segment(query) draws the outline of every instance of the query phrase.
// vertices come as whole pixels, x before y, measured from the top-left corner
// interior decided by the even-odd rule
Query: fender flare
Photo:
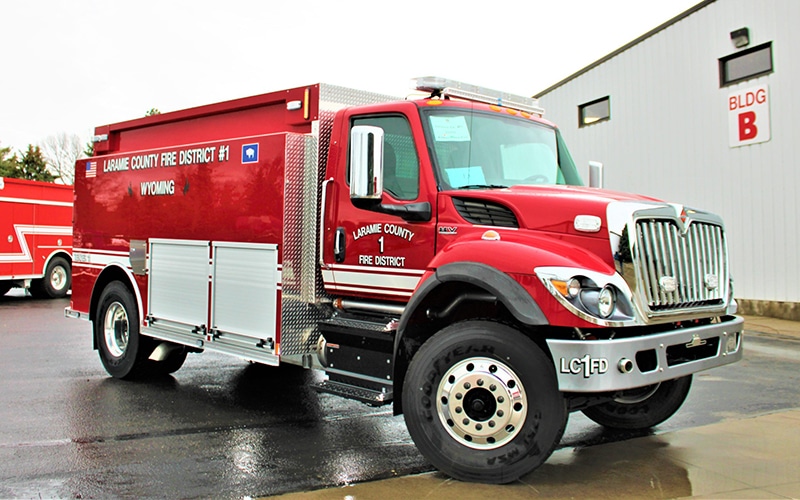
[[[144,310],[141,292],[137,284],[135,277],[129,268],[122,262],[115,261],[110,263],[103,268],[93,283],[89,308],[89,321],[94,322],[99,299],[107,285],[113,281],[120,281],[131,290],[137,305],[139,313],[140,321],[144,318]],[[93,333],[93,348],[97,350],[96,338]]]
[[[484,289],[496,297],[498,301],[502,302],[516,319],[525,325],[547,325],[548,321],[541,309],[527,291],[516,281],[508,275],[488,265],[476,262],[456,262],[437,268],[433,275],[421,284],[412,296],[405,309],[407,313],[402,315],[398,328],[398,335],[395,342],[395,350],[408,324],[409,319],[430,294],[442,284],[455,281],[468,283]]]
[[[398,395],[402,392],[407,365],[400,362],[400,358],[411,360],[401,355],[409,323],[413,317],[418,316],[428,297],[441,286],[449,282],[458,282],[467,283],[483,289],[492,295],[507,308],[516,320],[523,324],[533,326],[550,324],[538,304],[522,286],[508,275],[489,265],[467,261],[461,261],[444,265],[438,268],[423,282],[418,287],[407,304],[400,320],[395,337],[392,356],[394,389]],[[394,399],[394,415],[402,414],[402,400]]]

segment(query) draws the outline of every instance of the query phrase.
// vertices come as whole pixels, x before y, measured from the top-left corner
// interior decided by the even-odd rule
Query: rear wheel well
[[[51,255],[49,260],[51,260],[56,257],[61,257],[65,259],[70,266],[72,266],[72,256],[68,253],[70,252],[61,251],[55,253]]]
[[[448,281],[440,284],[410,311],[408,317],[404,321],[405,326],[400,339],[395,347],[393,393],[398,396],[402,394],[406,371],[412,358],[423,343],[439,331],[449,325],[470,320],[482,319],[510,325],[532,339],[546,353],[550,354],[543,336],[533,335],[537,328],[522,323],[512,314],[501,299],[488,291],[474,284],[458,281]],[[401,397],[397,397],[393,404],[395,414],[403,413]]]
[[[72,260],[70,254],[65,251],[55,251],[47,257],[42,270],[42,277],[31,280],[29,290],[32,296],[39,298],[62,298],[66,296],[71,286],[71,274]]]

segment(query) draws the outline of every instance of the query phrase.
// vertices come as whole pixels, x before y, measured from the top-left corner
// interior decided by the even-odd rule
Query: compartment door
[[[213,257],[212,276],[211,326],[213,332],[222,336],[240,336],[254,339],[269,350],[274,350],[277,312],[278,256],[278,246],[274,244],[219,242],[212,242]]]
[[[195,327],[204,331],[208,320],[209,276],[209,241],[154,239],[150,239],[149,261],[148,300],[149,317],[153,320],[165,320]]]

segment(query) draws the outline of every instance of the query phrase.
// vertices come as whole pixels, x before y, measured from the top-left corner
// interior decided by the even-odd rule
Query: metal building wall
[[[719,0],[703,2],[661,29],[583,73],[539,94],[547,118],[558,124],[587,183],[589,159],[605,163],[605,188],[645,194],[721,214],[726,223],[737,299],[790,302],[779,307],[800,309],[800,289],[799,222],[800,154],[800,99],[797,86],[800,70],[800,0]],[[769,86],[771,138],[768,142],[735,148],[729,147],[728,98],[732,91],[762,84]],[[720,89],[718,59],[740,51],[731,43],[730,32],[743,27],[750,28],[750,48],[772,40],[773,73]],[[578,105],[610,95],[610,120],[578,128]]]

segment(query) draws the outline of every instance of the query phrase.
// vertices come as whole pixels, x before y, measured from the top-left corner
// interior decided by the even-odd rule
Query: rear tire
[[[0,282],[0,297],[4,296],[9,292],[12,287],[10,283],[8,283]]]
[[[150,370],[152,374],[165,375],[171,374],[179,370],[186,360],[188,352],[186,348],[182,346],[177,346],[174,350],[169,353],[165,359],[158,361],[148,360],[151,368]]]
[[[581,410],[587,417],[599,424],[609,428],[629,430],[641,430],[656,426],[671,417],[681,406],[685,400],[691,387],[692,374],[684,377],[641,388],[623,391],[612,401]]]
[[[48,264],[43,278],[35,280],[31,283],[30,291],[33,296],[39,298],[61,298],[66,296],[71,286],[71,267],[68,261],[62,257],[54,257]]]
[[[154,341],[148,337],[141,336],[139,332],[139,315],[133,296],[127,287],[118,281],[113,281],[105,288],[100,298],[94,323],[94,330],[100,358],[105,369],[113,378],[130,379],[145,376],[151,373],[148,358],[155,347]]]
[[[563,435],[568,415],[565,399],[559,391],[553,363],[536,344],[512,327],[489,321],[468,321],[449,326],[425,342],[413,358],[408,369],[402,395],[406,423],[410,434],[421,453],[441,471],[459,480],[499,484],[512,482],[545,462]]]

